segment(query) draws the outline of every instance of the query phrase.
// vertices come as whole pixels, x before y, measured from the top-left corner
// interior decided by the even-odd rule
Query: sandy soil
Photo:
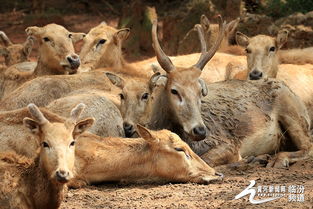
[[[216,169],[224,173],[225,177],[223,181],[218,183],[207,185],[200,185],[188,183],[186,184],[165,184],[161,185],[153,184],[106,184],[95,186],[90,186],[75,190],[69,190],[68,194],[61,206],[62,209],[115,208],[177,208],[181,209],[186,208],[264,208],[313,208],[313,161],[301,161],[293,165],[288,169],[278,169],[248,166],[238,169],[221,166]],[[250,184],[250,180],[256,180],[255,188],[257,192],[258,186],[262,186],[262,190],[266,186],[285,186],[286,190],[285,197],[265,203],[254,205],[249,202],[249,195],[234,201],[235,196],[243,190]],[[304,202],[290,202],[288,196],[293,193],[288,193],[288,186],[299,185],[304,186]],[[257,196],[253,199],[264,199],[269,197],[259,197]]]

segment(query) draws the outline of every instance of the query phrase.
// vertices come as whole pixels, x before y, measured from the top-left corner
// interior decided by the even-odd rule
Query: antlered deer
[[[283,133],[287,132],[291,140],[299,151],[293,152],[281,152],[276,156],[274,166],[279,167],[288,165],[295,160],[312,154],[312,146],[309,132],[310,122],[307,111],[303,103],[291,92],[289,88],[279,81],[269,79],[257,81],[240,81],[236,80],[214,83],[207,86],[199,77],[204,66],[214,54],[221,40],[225,26],[220,18],[219,22],[220,28],[219,36],[214,46],[207,52],[202,30],[198,27],[202,48],[202,54],[197,64],[189,68],[175,67],[159,46],[156,31],[156,23],[154,24],[152,33],[154,46],[159,63],[168,74],[155,76],[151,81],[151,85],[163,86],[154,100],[149,127],[153,129],[169,129],[181,135],[196,153],[211,165],[217,165],[237,161],[246,156],[276,153],[283,144],[284,138]]]

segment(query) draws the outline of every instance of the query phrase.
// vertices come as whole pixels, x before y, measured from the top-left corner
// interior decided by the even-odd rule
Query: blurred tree
[[[37,14],[42,14],[44,12],[45,6],[45,0],[32,0],[32,13]]]

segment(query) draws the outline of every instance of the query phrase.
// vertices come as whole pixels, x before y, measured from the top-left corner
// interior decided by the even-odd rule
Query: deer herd
[[[140,181],[209,183],[221,180],[224,175],[215,171],[214,167],[225,164],[243,162],[248,157],[258,159],[265,155],[271,155],[267,162],[267,167],[284,168],[297,161],[313,157],[312,137],[313,103],[313,65],[301,50],[279,50],[288,39],[288,31],[282,29],[276,37],[261,35],[250,37],[235,31],[239,20],[234,20],[227,24],[218,16],[216,25],[211,24],[204,15],[194,29],[198,34],[202,52],[172,57],[167,56],[158,41],[157,20],[152,21],[152,44],[157,57],[128,64],[123,58],[122,45],[130,34],[130,29],[124,28],[117,30],[103,22],[91,29],[88,34],[71,32],[56,23],[41,27],[34,26],[26,28],[27,38],[24,44],[13,44],[4,32],[0,32],[1,52],[5,62],[0,71],[0,188],[0,204],[2,208],[59,208],[67,187],[76,188],[107,181]],[[35,41],[39,45],[37,62],[28,59]],[[75,51],[74,44],[82,39],[83,45],[78,55]],[[237,46],[228,45],[230,35],[235,35]]]

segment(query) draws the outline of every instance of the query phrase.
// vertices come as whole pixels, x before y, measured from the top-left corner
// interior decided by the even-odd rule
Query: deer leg
[[[240,154],[239,154],[238,150],[235,146],[231,145],[221,145],[208,151],[200,156],[206,163],[213,167],[216,166],[231,163],[239,161],[241,158]]]
[[[284,168],[288,168],[289,166],[290,165],[300,160],[303,160],[308,158],[308,155],[307,155],[305,150],[299,150],[301,151],[291,152],[279,152],[267,165],[267,167]]]
[[[308,114],[304,105],[294,94],[289,91],[282,91],[278,98],[282,108],[279,114],[279,118],[278,119],[283,129],[285,129],[290,139],[299,151],[293,152],[280,152],[268,166],[271,167],[288,167],[289,164],[308,157],[313,157],[313,150],[312,141],[310,133],[310,122]]]

